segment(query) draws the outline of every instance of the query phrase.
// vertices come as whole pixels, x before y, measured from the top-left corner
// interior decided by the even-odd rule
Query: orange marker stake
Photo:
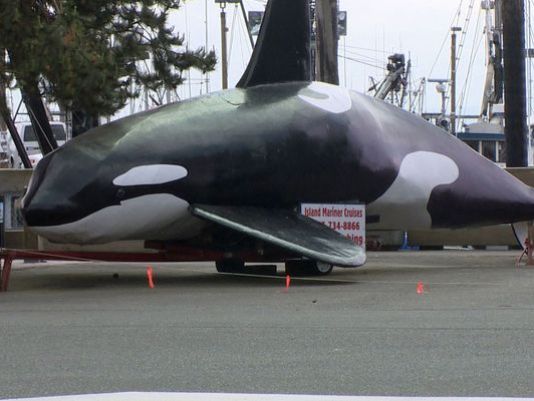
[[[416,288],[417,294],[421,295],[425,293],[424,284],[422,282],[418,282],[417,285],[417,290]]]
[[[290,275],[286,275],[286,292],[289,289],[291,281],[291,279]]]
[[[148,266],[147,269],[147,274],[148,284],[149,288],[153,289],[154,288],[153,275],[153,268],[150,266]]]

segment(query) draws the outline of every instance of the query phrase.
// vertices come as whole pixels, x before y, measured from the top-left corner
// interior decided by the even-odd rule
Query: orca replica
[[[269,0],[258,41],[249,65],[235,89],[218,92],[130,116],[97,128],[72,140],[43,159],[36,168],[23,201],[23,212],[27,225],[37,234],[57,243],[95,244],[123,240],[144,240],[162,247],[180,245],[221,251],[217,264],[219,271],[237,271],[243,267],[245,251],[271,261],[286,261],[316,274],[329,273],[332,266],[355,267],[365,263],[365,250],[327,227],[299,214],[298,207],[303,203],[362,203],[366,205],[368,228],[397,229],[455,228],[521,222],[534,219],[534,191],[451,135],[419,117],[379,100],[332,85],[311,80],[309,0]]]

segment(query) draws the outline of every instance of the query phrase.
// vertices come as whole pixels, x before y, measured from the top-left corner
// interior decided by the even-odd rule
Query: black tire
[[[237,259],[224,259],[222,260],[216,261],[216,268],[219,273],[245,273],[245,265],[244,261]]]
[[[328,264],[311,260],[298,260],[296,261],[289,261],[285,263],[286,274],[291,276],[302,277],[321,276],[325,276],[329,274],[333,271],[333,265]]]

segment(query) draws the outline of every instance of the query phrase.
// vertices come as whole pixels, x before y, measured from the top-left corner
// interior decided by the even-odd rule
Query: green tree
[[[20,87],[30,100],[42,95],[73,112],[75,134],[95,124],[99,115],[110,115],[124,106],[128,99],[140,95],[137,88],[141,87],[153,91],[164,89],[173,90],[184,81],[184,71],[193,68],[206,72],[213,70],[216,62],[215,54],[202,48],[192,51],[186,48],[183,35],[177,34],[168,22],[169,13],[179,8],[180,0],[147,0],[141,1],[109,0],[0,0],[0,45],[7,50],[8,60],[4,69],[0,71],[5,81],[15,77]]]

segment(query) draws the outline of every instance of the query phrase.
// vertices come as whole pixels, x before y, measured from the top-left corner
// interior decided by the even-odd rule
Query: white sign
[[[325,225],[350,239],[356,244],[365,248],[365,205],[345,204],[301,204],[301,211],[302,215],[313,219]]]

